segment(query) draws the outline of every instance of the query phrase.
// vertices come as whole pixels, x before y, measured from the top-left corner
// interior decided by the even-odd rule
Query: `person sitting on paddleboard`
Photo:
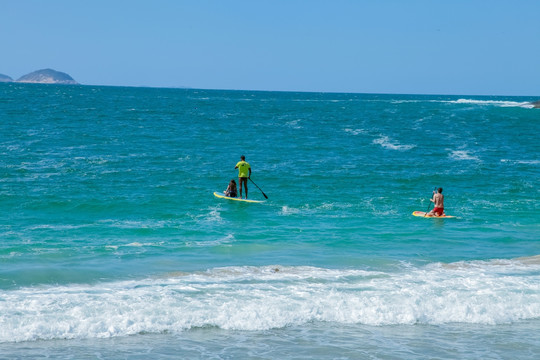
[[[429,212],[428,215],[443,216],[444,214],[444,197],[442,194],[443,189],[440,186],[437,191],[433,191],[433,195],[432,199],[429,200],[435,204],[435,205],[434,209]]]
[[[240,198],[242,198],[242,194],[243,184],[245,188],[245,195],[246,193],[245,199],[249,198],[248,197],[248,190],[247,181],[249,177],[250,179],[251,173],[251,169],[250,164],[245,161],[245,157],[243,154],[241,157],[241,161],[236,164],[235,169],[239,169],[239,190]]]
[[[237,197],[237,185],[234,179],[232,179],[229,184],[226,190],[225,192],[224,190],[224,194],[229,197]]]

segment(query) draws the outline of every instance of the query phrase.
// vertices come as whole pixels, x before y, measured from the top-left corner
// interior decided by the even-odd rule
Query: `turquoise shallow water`
[[[0,353],[9,358],[46,354],[52,357],[123,357],[137,356],[207,358],[415,358],[452,357],[452,351],[461,358],[538,358],[540,346],[534,333],[540,328],[540,245],[539,241],[540,111],[527,105],[533,98],[292,93],[6,84],[0,84],[0,212]],[[262,204],[246,204],[217,199],[211,193],[225,189],[241,153],[253,167],[252,178],[270,198]],[[434,186],[444,187],[446,211],[457,219],[425,219],[412,217],[412,210],[426,211]],[[249,183],[249,198],[265,200],[258,189]]]

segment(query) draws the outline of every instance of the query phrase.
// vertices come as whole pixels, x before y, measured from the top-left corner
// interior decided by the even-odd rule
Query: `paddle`
[[[424,215],[424,217],[426,217],[429,211],[429,209],[431,206],[431,201],[429,201],[428,208]],[[433,199],[434,194],[433,192],[431,199]],[[436,188],[436,186],[434,189],[435,192]]]
[[[267,195],[258,187],[260,186],[256,186],[258,185],[254,183],[253,180],[252,181],[250,177],[249,179],[261,192],[263,196],[267,199],[268,199]]]

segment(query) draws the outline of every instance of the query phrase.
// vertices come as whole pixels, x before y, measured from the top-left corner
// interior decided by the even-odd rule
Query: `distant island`
[[[13,80],[12,78],[6,75],[2,74],[0,74],[0,82],[12,82]]]
[[[41,69],[43,70],[38,70],[25,75],[16,80],[15,82],[24,83],[52,84],[62,84],[75,85],[80,83],[76,81],[68,74],[51,69]],[[13,82],[14,80],[10,77],[6,75],[0,74],[0,82]]]
[[[540,101],[536,101],[531,103],[532,104],[534,108],[540,108]]]

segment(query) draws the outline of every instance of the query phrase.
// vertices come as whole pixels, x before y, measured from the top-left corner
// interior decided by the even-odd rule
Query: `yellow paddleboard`
[[[256,203],[260,203],[264,201],[262,201],[246,199],[243,199],[236,197],[237,198],[233,197],[226,196],[222,193],[214,192],[214,196],[215,196],[218,198],[222,198],[224,199],[238,201],[243,202]]]
[[[418,211],[414,211],[412,214],[413,216],[429,218],[440,218],[438,219],[447,218],[455,218],[455,216],[446,215],[440,216],[430,215],[426,215],[426,212]]]

